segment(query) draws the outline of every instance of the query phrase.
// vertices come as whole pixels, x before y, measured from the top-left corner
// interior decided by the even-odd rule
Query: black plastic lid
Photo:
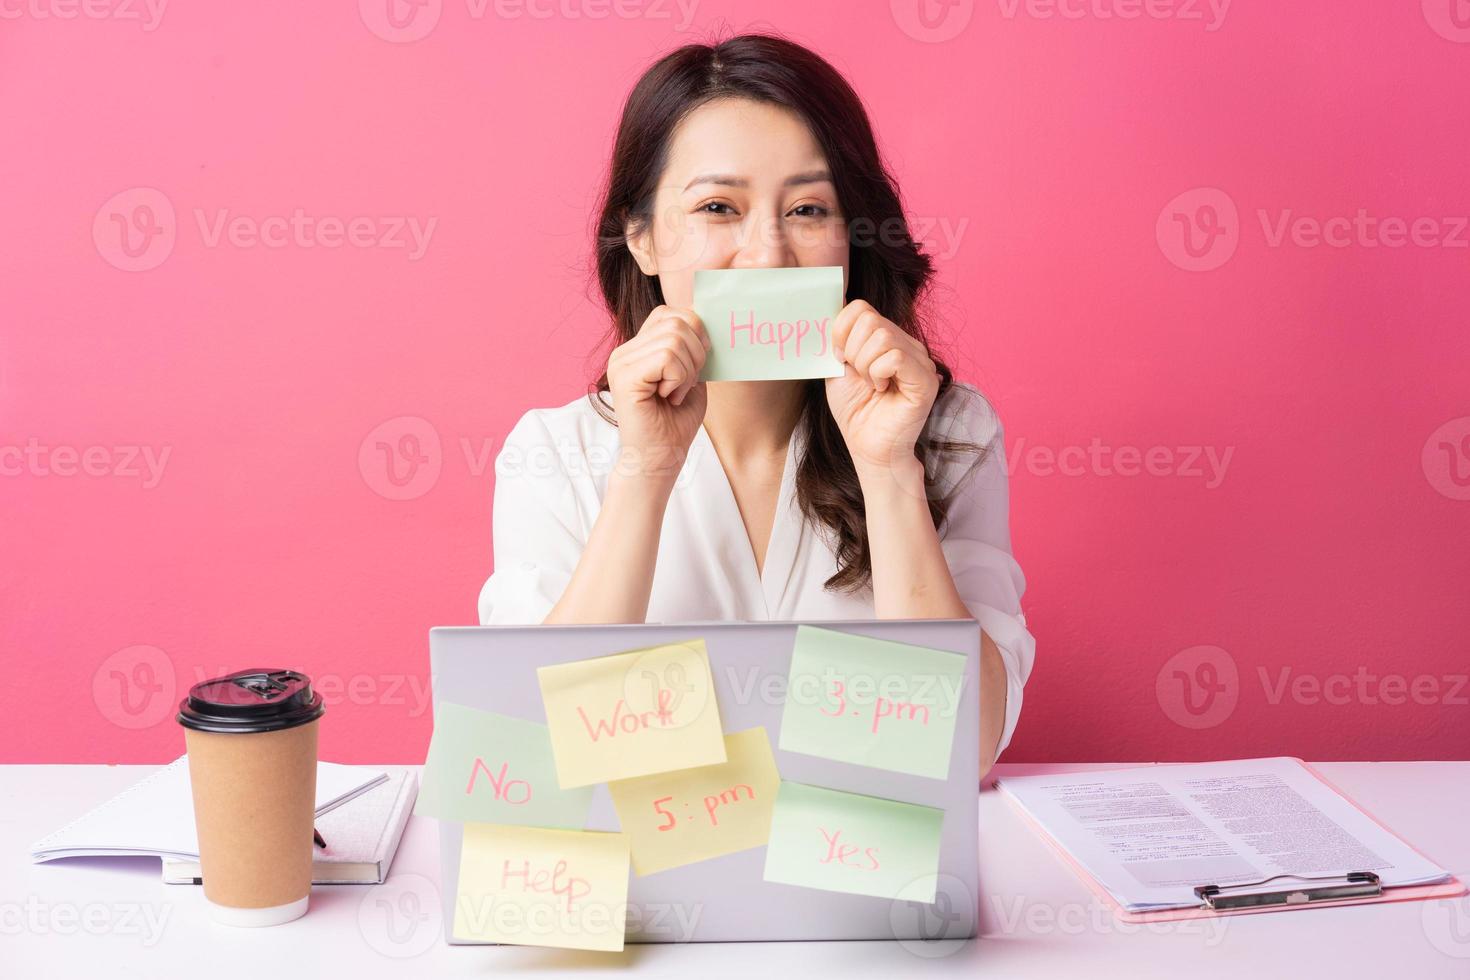
[[[309,676],[289,670],[247,669],[195,684],[181,703],[177,719],[180,724],[193,730],[222,733],[260,733],[286,729],[309,723],[324,714],[323,698],[312,690]]]

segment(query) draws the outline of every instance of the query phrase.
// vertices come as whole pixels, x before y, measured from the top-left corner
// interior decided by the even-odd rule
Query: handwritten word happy
[[[595,744],[603,735],[614,737],[621,733],[630,734],[653,728],[655,719],[663,728],[673,724],[672,702],[674,691],[660,687],[657,693],[657,709],[638,713],[626,711],[626,701],[620,698],[614,706],[611,718],[592,721],[580,705],[577,710],[589,737]]]
[[[512,870],[511,861],[503,861],[501,888],[508,889],[512,879],[521,878],[521,890],[536,893],[549,893],[566,900],[566,911],[571,912],[573,900],[579,900],[591,892],[591,884],[585,879],[567,874],[567,862],[563,859],[557,861],[552,870],[541,869],[533,872],[529,860],[522,860],[520,870]]]
[[[866,871],[878,870],[880,866],[876,847],[860,848],[857,844],[842,843],[840,839],[843,832],[840,830],[830,833],[824,828],[819,828],[828,845],[827,854],[818,862],[823,864],[834,863]]]
[[[802,357],[802,343],[812,332],[816,332],[819,344],[814,356],[824,356],[828,350],[827,337],[830,318],[808,320],[800,319],[793,322],[781,321],[756,321],[754,311],[750,311],[745,322],[738,322],[736,313],[732,312],[730,316],[729,347],[735,349],[743,332],[746,346],[777,346],[779,360],[786,360],[788,345],[792,345],[794,358]]]

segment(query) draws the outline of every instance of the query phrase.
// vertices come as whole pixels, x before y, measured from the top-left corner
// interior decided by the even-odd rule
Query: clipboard
[[[1003,793],[1010,806],[1121,922],[1148,923],[1352,905],[1408,901],[1423,901],[1461,896],[1468,892],[1465,884],[1453,875],[1438,884],[1383,887],[1376,874],[1364,871],[1323,877],[1282,875],[1260,881],[1223,886],[1203,882],[1193,890],[1201,901],[1200,906],[1139,912],[1127,912],[1114,896],[1008,793]],[[1387,833],[1421,856],[1425,855],[1356,802],[1310,764],[1296,757],[1288,757]]]

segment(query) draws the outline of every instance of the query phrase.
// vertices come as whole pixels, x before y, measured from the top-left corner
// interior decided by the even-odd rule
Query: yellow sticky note
[[[623,950],[628,912],[627,893],[630,862],[629,840],[625,834],[561,830],[480,823],[464,824],[453,928],[455,939],[605,951]]]
[[[624,833],[630,836],[634,869],[640,876],[767,844],[780,779],[765,728],[759,727],[725,736],[726,762],[719,764],[610,783],[608,787]]]
[[[706,646],[700,639],[537,669],[559,782],[563,789],[724,762],[725,748]]]

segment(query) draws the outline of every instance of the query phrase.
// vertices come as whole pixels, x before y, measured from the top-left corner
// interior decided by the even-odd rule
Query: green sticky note
[[[820,889],[908,901],[933,903],[935,895],[944,811],[933,808],[783,781],[776,800],[763,875],[764,880]]]
[[[797,630],[778,745],[783,750],[938,779],[947,778],[964,680],[965,657],[954,653],[802,625]]]
[[[564,790],[559,787],[549,732],[545,725],[442,701],[435,708],[434,728],[413,813],[445,820],[581,830],[585,825],[593,794],[592,786]]]
[[[839,266],[695,271],[693,308],[705,326],[712,345],[700,378],[707,381],[801,379],[843,376],[844,368],[832,352],[830,341],[831,324],[843,306],[843,269]]]

